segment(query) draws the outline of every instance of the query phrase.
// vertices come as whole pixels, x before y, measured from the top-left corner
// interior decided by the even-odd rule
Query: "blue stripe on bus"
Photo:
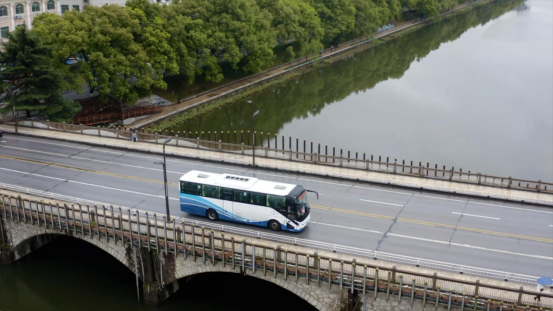
[[[208,209],[213,209],[218,212],[219,219],[233,221],[241,223],[260,226],[267,227],[269,220],[265,221],[254,221],[251,219],[245,218],[226,211],[221,207],[215,204],[204,198],[197,196],[180,193],[180,199],[181,211],[196,215],[205,216]],[[305,227],[300,230],[296,229],[291,229],[279,222],[282,230],[296,232],[302,231]]]

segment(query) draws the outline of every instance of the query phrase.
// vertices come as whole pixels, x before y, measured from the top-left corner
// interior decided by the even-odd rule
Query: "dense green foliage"
[[[52,65],[51,60],[48,56],[50,50],[42,44],[35,34],[29,31],[24,27],[18,27],[14,32],[8,34],[9,41],[5,43],[0,51],[0,80],[7,99],[11,99],[13,93],[16,101],[15,109],[19,111],[37,111],[54,121],[62,121],[70,119],[81,107],[76,103],[63,98],[62,92],[63,78]],[[2,112],[12,111],[14,103],[10,100]]]
[[[319,114],[325,106],[340,102],[353,93],[362,92],[373,88],[382,81],[401,78],[410,67],[412,63],[425,57],[444,43],[456,40],[469,29],[486,23],[520,4],[524,0],[501,0],[460,15],[452,19],[428,26],[420,31],[407,31],[404,35],[359,53],[352,57],[330,66],[311,71],[286,83],[272,87],[260,93],[256,93],[247,98],[257,104],[255,108],[246,103],[239,103],[223,107],[221,111],[178,123],[185,118],[178,116],[174,121],[170,120],[154,125],[156,129],[172,128],[176,131],[233,131],[248,130],[252,113],[258,109],[264,112],[256,117],[256,129],[260,132],[278,133],[284,125],[296,118]]]
[[[144,0],[128,0],[126,7],[107,5],[100,7],[88,6],[81,12],[71,10],[60,16],[52,14],[42,14],[34,19],[34,32],[47,45],[54,47],[50,52],[56,67],[65,79],[65,87],[80,90],[82,84],[87,84],[91,91],[97,90],[103,96],[110,94],[126,102],[134,102],[139,96],[150,95],[152,87],[164,89],[168,86],[163,80],[164,74],[179,74],[191,84],[199,75],[206,81],[219,82],[224,78],[220,63],[225,61],[235,69],[248,73],[258,72],[273,65],[275,46],[298,42],[299,51],[286,50],[288,57],[303,56],[317,52],[325,46],[335,45],[353,36],[373,35],[378,27],[400,17],[404,8],[415,10],[426,16],[432,16],[445,9],[464,0],[183,0],[176,0],[170,5],[161,5]],[[71,59],[77,61],[77,65],[69,66],[65,63]]]

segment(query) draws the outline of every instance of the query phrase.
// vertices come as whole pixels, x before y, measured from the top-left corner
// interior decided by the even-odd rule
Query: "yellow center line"
[[[490,235],[506,237],[527,240],[548,243],[553,244],[553,239],[542,238],[530,236],[514,234],[501,232],[485,230],[475,228],[465,227],[460,227],[453,225],[431,222],[417,220],[413,219],[401,218],[397,218],[398,222],[408,223],[426,226],[445,228],[450,229],[454,229],[462,231],[472,232]],[[391,220],[395,219],[395,216],[390,216],[357,211],[324,206],[313,204],[309,204],[312,208],[334,212],[348,214],[363,216],[367,217]]]
[[[452,225],[402,218],[398,218],[397,221],[401,222],[441,228],[454,229],[462,231],[472,232],[490,235],[507,237],[553,244],[553,239],[542,238],[515,234],[492,231],[466,227],[459,227]],[[4,155],[0,155],[0,158],[10,159],[15,160],[61,168],[96,174],[134,180],[151,183],[163,184],[163,181],[138,177],[101,171],[76,167],[50,162],[27,159],[13,156]],[[314,209],[325,210],[338,213],[349,214],[374,218],[391,220],[395,219],[395,216],[391,216],[344,209],[313,204],[309,205]],[[167,183],[172,186],[178,186],[178,183]]]
[[[103,175],[122,178],[140,181],[152,183],[163,184],[163,181],[132,176],[108,172],[89,169],[82,168],[61,164],[50,162],[34,160],[17,157],[5,155],[0,155],[0,158],[10,159],[20,161],[55,167],[85,172]],[[178,186],[178,183],[174,183],[168,182],[168,185],[174,186]]]

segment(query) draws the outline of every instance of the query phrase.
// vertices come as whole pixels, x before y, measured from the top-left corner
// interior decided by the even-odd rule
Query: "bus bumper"
[[[282,229],[286,231],[295,232],[300,232],[304,230],[307,226],[310,220],[310,216],[312,215],[308,215],[308,217],[297,225],[298,226],[294,225],[293,224],[294,228],[288,228],[287,226],[283,225],[282,224]]]

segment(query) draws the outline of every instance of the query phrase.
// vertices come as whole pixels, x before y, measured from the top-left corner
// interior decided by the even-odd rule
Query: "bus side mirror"
[[[308,192],[315,193],[318,201],[319,198],[319,196],[318,192],[312,190],[308,190],[306,189],[304,190]]]

